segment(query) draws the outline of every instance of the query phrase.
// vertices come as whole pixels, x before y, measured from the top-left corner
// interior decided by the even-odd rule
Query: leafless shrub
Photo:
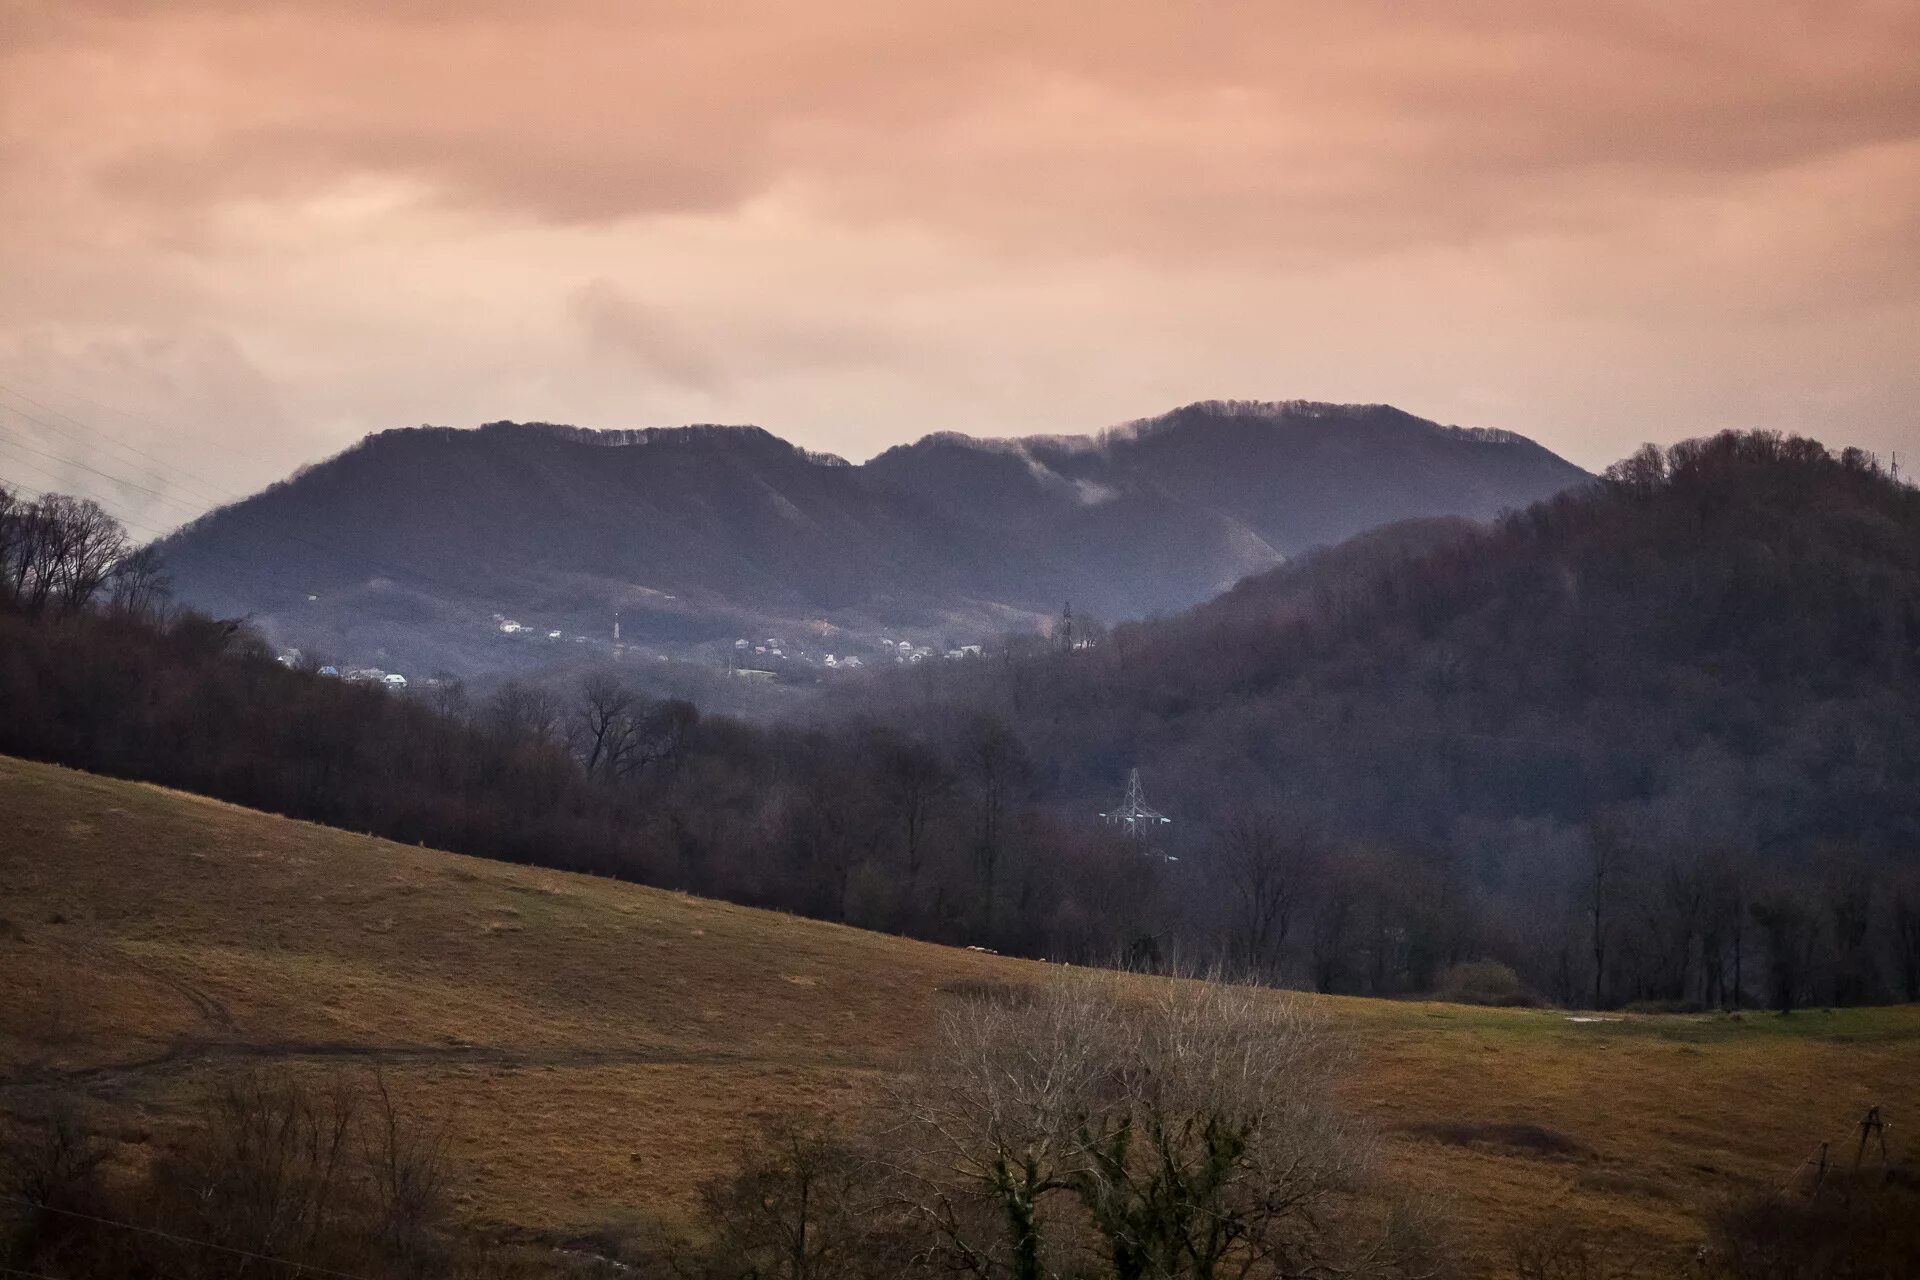
[[[1831,1179],[1809,1194],[1769,1194],[1743,1198],[1719,1210],[1710,1221],[1710,1274],[1723,1280],[1867,1280],[1920,1275],[1920,1193],[1896,1168]]]
[[[939,1259],[964,1271],[1029,1280],[1060,1274],[1171,1277],[1393,1274],[1419,1268],[1412,1217],[1400,1215],[1391,1229],[1364,1226],[1352,1196],[1371,1166],[1375,1140],[1336,1105],[1331,1090],[1342,1059],[1338,1046],[1303,1003],[1278,993],[1207,981],[1130,986],[1118,974],[1062,973],[1039,985],[1028,1004],[969,1001],[944,1013],[937,1045],[898,1104],[895,1159],[914,1212],[937,1234]]]
[[[445,1215],[446,1173],[448,1132],[445,1126],[414,1123],[396,1104],[383,1073],[375,1073],[369,1131],[363,1150],[380,1228],[387,1250],[396,1257],[419,1262],[434,1253],[435,1230]]]
[[[900,1243],[882,1182],[883,1168],[819,1122],[794,1115],[767,1118],[755,1135],[741,1146],[734,1171],[701,1187],[701,1216],[709,1237],[706,1247],[690,1255],[680,1271],[710,1277],[751,1277],[755,1280],[830,1280],[897,1275],[907,1250]]]
[[[0,1131],[0,1194],[8,1198],[0,1207],[0,1222],[6,1225],[0,1237],[0,1260],[25,1261],[59,1252],[70,1239],[81,1214],[96,1216],[103,1200],[99,1171],[110,1150],[96,1135],[82,1104],[73,1096],[58,1093],[26,1111]]]
[[[1517,1280],[1635,1280],[1639,1277],[1673,1274],[1671,1267],[1661,1270],[1634,1250],[1600,1240],[1590,1228],[1560,1212],[1526,1224],[1509,1236],[1509,1255]]]
[[[159,1210],[197,1240],[274,1257],[312,1253],[338,1217],[349,1217],[347,1200],[355,1193],[351,1167],[359,1098],[339,1077],[318,1086],[288,1074],[258,1071],[227,1076],[212,1084],[204,1101],[203,1122],[180,1146],[155,1163],[152,1186]]]
[[[1454,964],[1441,977],[1435,992],[1439,999],[1450,1002],[1498,1007],[1537,1007],[1545,1003],[1537,994],[1528,990],[1511,967],[1497,960],[1476,960]]]
[[[941,985],[940,993],[964,1000],[1011,1007],[1023,1007],[1033,1004],[1036,988],[1028,984],[1007,982],[989,979],[961,979]]]
[[[144,1176],[105,1183],[95,1174],[108,1152],[71,1102],[56,1101],[45,1114],[26,1118],[0,1149],[0,1188],[28,1209],[15,1219],[1,1265],[79,1280],[136,1275],[168,1276],[181,1280],[262,1274],[269,1264],[387,1278],[505,1273],[494,1260],[456,1246],[441,1228],[444,1133],[405,1116],[378,1075],[368,1087],[339,1076],[319,1080],[286,1072],[256,1071],[223,1077],[210,1085],[198,1103],[192,1127],[153,1159]]]

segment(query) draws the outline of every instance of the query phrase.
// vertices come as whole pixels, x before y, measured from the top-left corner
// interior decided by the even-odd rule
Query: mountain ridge
[[[620,609],[624,640],[679,652],[744,635],[909,633],[932,639],[975,639],[1011,625],[1038,625],[1068,600],[1097,615],[1127,618],[1186,607],[1302,551],[1396,519],[1453,515],[1484,519],[1583,481],[1586,473],[1526,438],[1445,426],[1390,407],[1293,401],[1202,401],[1089,436],[976,438],[938,432],[858,463],[798,446],[755,424],[603,429],[497,420],[472,429],[426,426],[382,430],[242,502],[210,512],[162,544],[188,602],[258,618],[279,641],[359,659],[474,670],[497,664],[497,640],[474,629],[474,616],[535,614],[542,625],[598,643]]]

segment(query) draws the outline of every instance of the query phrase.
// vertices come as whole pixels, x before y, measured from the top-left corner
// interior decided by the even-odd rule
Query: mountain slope
[[[936,435],[856,467],[797,449],[758,429],[709,427],[619,432],[501,423],[470,431],[424,428],[385,432],[242,503],[209,514],[165,544],[182,597],[217,612],[255,614],[277,638],[363,661],[482,667],[504,659],[494,615],[603,642],[619,609],[624,640],[677,650],[743,635],[907,632],[931,638],[974,637],[1055,613],[1063,600],[1115,618],[1183,607],[1302,550],[1390,520],[1444,514],[1483,519],[1567,487],[1585,473],[1520,437],[1448,429],[1382,406],[1200,404],[1089,439],[982,441]]]
[[[1920,999],[1920,656],[1920,492],[1887,476],[1868,455],[1765,433],[1730,434],[1636,454],[1602,479],[1482,528],[1432,520],[1393,525],[1246,580],[1229,593],[1178,617],[1118,628],[1106,645],[883,685],[859,713],[914,726],[988,719],[1023,747],[1048,804],[1067,823],[1110,808],[1138,767],[1152,804],[1173,819],[1156,843],[1211,879],[1201,914],[1214,919],[1248,891],[1231,870],[1253,850],[1284,867],[1280,940],[1257,936],[1261,964],[1322,989],[1384,994],[1430,988],[1436,974],[1460,958],[1493,953],[1554,999],[1604,1008],[1641,1000],[1697,1005]]]
[[[450,1121],[450,1188],[462,1219],[540,1241],[603,1229],[613,1237],[643,1214],[677,1225],[760,1113],[793,1107],[849,1121],[875,1098],[939,1012],[976,993],[1040,980],[1044,967],[584,876],[472,859],[270,816],[175,792],[0,757],[0,974],[0,1114],[65,1083],[85,1088],[119,1157],[138,1160],[165,1146],[209,1073],[256,1066],[355,1072],[375,1066],[413,1112]],[[1751,1185],[1775,1186],[1820,1140],[1843,1137],[1867,1101],[1910,1096],[1920,1085],[1920,1011],[1910,1007],[1740,1020],[1640,1018],[1574,1024],[1557,1012],[1305,997],[1355,1045],[1352,1102],[1386,1131],[1391,1177],[1435,1196],[1459,1218],[1461,1259],[1469,1274],[1505,1265],[1508,1235],[1552,1212],[1684,1258],[1700,1235],[1692,1202]],[[1510,1130],[1563,1144],[1530,1151]]]
[[[1173,768],[1182,786],[1242,748],[1288,788],[1346,800],[1347,820],[1407,837],[1434,838],[1464,815],[1581,817],[1595,805],[1731,791],[1744,797],[1726,822],[1764,844],[1845,837],[1890,850],[1920,842],[1920,752],[1904,728],[1920,710],[1920,492],[1890,480],[1861,454],[1831,455],[1814,442],[1759,434],[1690,442],[1616,467],[1605,482],[1519,512],[1491,530],[1433,521],[1393,526],[1257,576],[1185,615],[1132,629],[1123,643],[1064,664],[1033,696],[1033,720],[1072,757],[1071,742],[1097,741]],[[1436,804],[1424,785],[1444,785],[1453,803]]]

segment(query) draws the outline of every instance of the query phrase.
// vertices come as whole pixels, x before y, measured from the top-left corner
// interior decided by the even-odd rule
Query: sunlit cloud
[[[1428,416],[1522,431],[1591,466],[1637,443],[1738,424],[1798,429],[1887,449],[1916,443],[1912,339],[1920,313],[1920,10],[1908,2],[1723,6],[1683,0],[1554,7],[1508,0],[1321,5],[830,4],[171,3],[32,0],[0,11],[0,374],[189,428],[169,443],[199,474],[249,486],[264,476],[206,441],[247,443],[286,468],[387,426],[527,417],[609,426],[752,420],[810,446],[860,457],[926,430],[1085,431],[1204,396],[1389,400]],[[218,350],[229,375],[181,378],[180,352]]]

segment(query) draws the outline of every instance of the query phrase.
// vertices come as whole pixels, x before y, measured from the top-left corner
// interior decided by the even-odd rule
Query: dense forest
[[[869,678],[853,710],[817,725],[753,726],[632,692],[615,665],[556,692],[511,683],[478,702],[450,684],[396,696],[281,667],[245,627],[166,607],[152,556],[127,550],[109,521],[68,498],[9,504],[0,525],[0,750],[164,782],[280,812],[463,851],[609,874],[956,943],[1080,961],[1211,962],[1322,990],[1672,1007],[1920,999],[1920,749],[1911,733],[1920,674],[1920,497],[1862,454],[1758,432],[1641,451],[1590,485],[1481,526],[1451,520],[1387,527],[1249,580],[1213,602],[1169,619],[1010,640],[987,658]],[[1136,765],[1170,822],[1145,842],[1101,824]]]
[[[1117,795],[1129,766],[1140,765],[1157,804],[1177,818],[1178,852],[1216,867],[1247,842],[1287,846],[1248,939],[1249,959],[1322,987],[1383,992],[1424,989],[1463,955],[1497,955],[1559,1001],[1717,1003],[1744,997],[1839,1000],[1916,995],[1915,847],[1920,837],[1920,743],[1912,732],[1920,671],[1920,496],[1856,450],[1833,454],[1815,442],[1754,432],[1641,451],[1594,484],[1509,515],[1490,528],[1435,521],[1386,528],[1251,580],[1210,604],[1172,619],[1118,627],[1095,648],[1061,647],[1023,662],[941,673],[941,686],[877,689],[874,713],[937,718],[940,705],[994,709],[1051,769],[1051,792],[1084,812]]]

